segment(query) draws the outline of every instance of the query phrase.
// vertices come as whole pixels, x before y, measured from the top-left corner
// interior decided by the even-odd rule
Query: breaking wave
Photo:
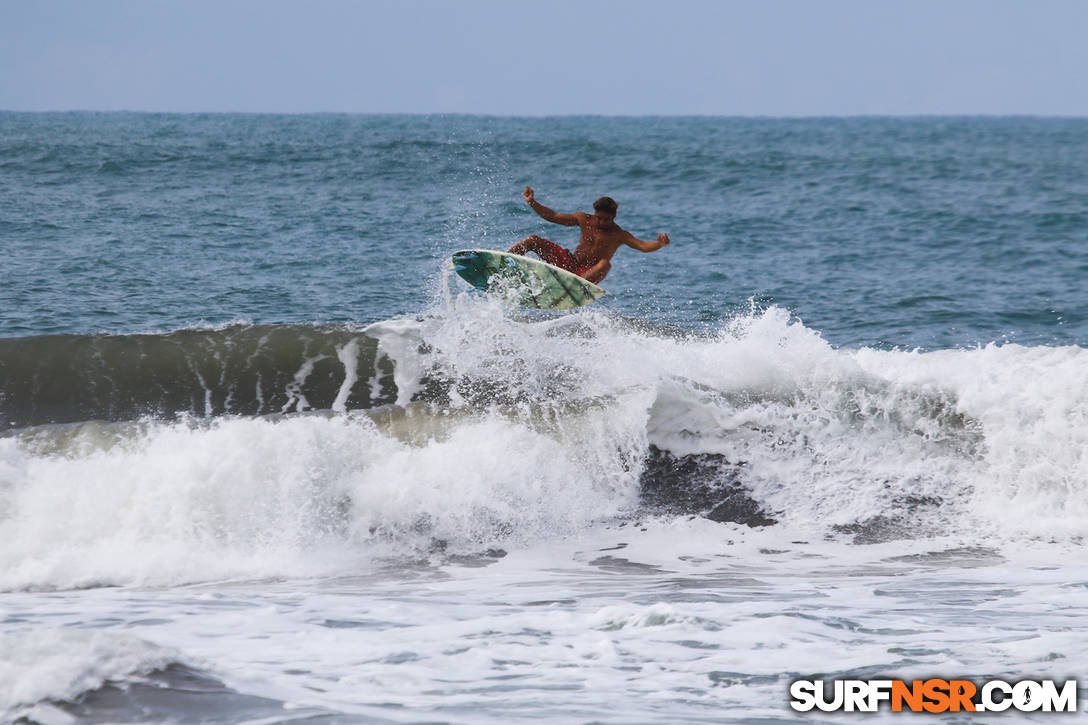
[[[386,321],[362,328],[239,326],[147,336],[30,338],[3,341],[3,416],[10,429],[0,439],[0,536],[9,543],[0,554],[0,587],[7,590],[348,573],[376,563],[454,553],[479,555],[635,516],[697,514],[736,525],[792,527],[805,535],[845,536],[861,542],[964,532],[977,536],[1081,537],[1087,530],[1088,361],[1082,348],[1005,345],[931,352],[837,349],[780,308],[751,311],[710,334],[681,334],[590,310],[562,317],[514,318],[492,300],[467,294],[422,318]]]

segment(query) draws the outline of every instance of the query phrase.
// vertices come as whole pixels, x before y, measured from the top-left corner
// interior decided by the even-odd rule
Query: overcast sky
[[[523,115],[591,114],[672,115],[1040,114],[1088,116],[1088,0],[718,0],[539,0],[263,1],[199,0],[155,1],[0,0],[0,110],[71,110],[471,113]]]

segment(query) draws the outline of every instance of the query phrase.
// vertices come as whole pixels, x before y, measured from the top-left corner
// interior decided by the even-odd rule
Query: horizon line
[[[638,114],[634,113],[569,113],[541,114],[423,111],[263,111],[217,110],[182,111],[175,110],[95,109],[82,108],[35,110],[0,108],[0,113],[34,115],[62,114],[199,115],[304,116],[373,116],[396,117],[452,117],[520,119],[599,118],[632,119],[742,119],[759,120],[875,119],[1009,118],[1062,119],[1088,119],[1088,114],[1021,112],[1010,113],[976,112],[815,114],[781,114],[749,113],[731,114],[701,113]]]

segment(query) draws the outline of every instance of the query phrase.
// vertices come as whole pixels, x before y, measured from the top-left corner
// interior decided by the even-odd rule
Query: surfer
[[[596,200],[593,205],[594,213],[576,212],[568,214],[558,213],[536,201],[532,187],[526,186],[523,196],[532,209],[546,221],[565,226],[580,226],[581,234],[579,244],[573,253],[557,244],[534,234],[511,247],[507,252],[522,255],[529,251],[534,252],[544,261],[572,272],[596,284],[604,280],[611,267],[611,259],[621,245],[625,245],[642,252],[653,252],[669,244],[669,237],[663,233],[653,242],[640,240],[614,223],[618,205],[612,198],[606,196]]]

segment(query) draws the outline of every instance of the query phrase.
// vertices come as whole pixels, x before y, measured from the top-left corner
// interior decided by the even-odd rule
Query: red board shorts
[[[548,240],[540,239],[538,243],[538,253],[542,261],[552,264],[582,277],[592,267],[580,265],[570,251]]]

